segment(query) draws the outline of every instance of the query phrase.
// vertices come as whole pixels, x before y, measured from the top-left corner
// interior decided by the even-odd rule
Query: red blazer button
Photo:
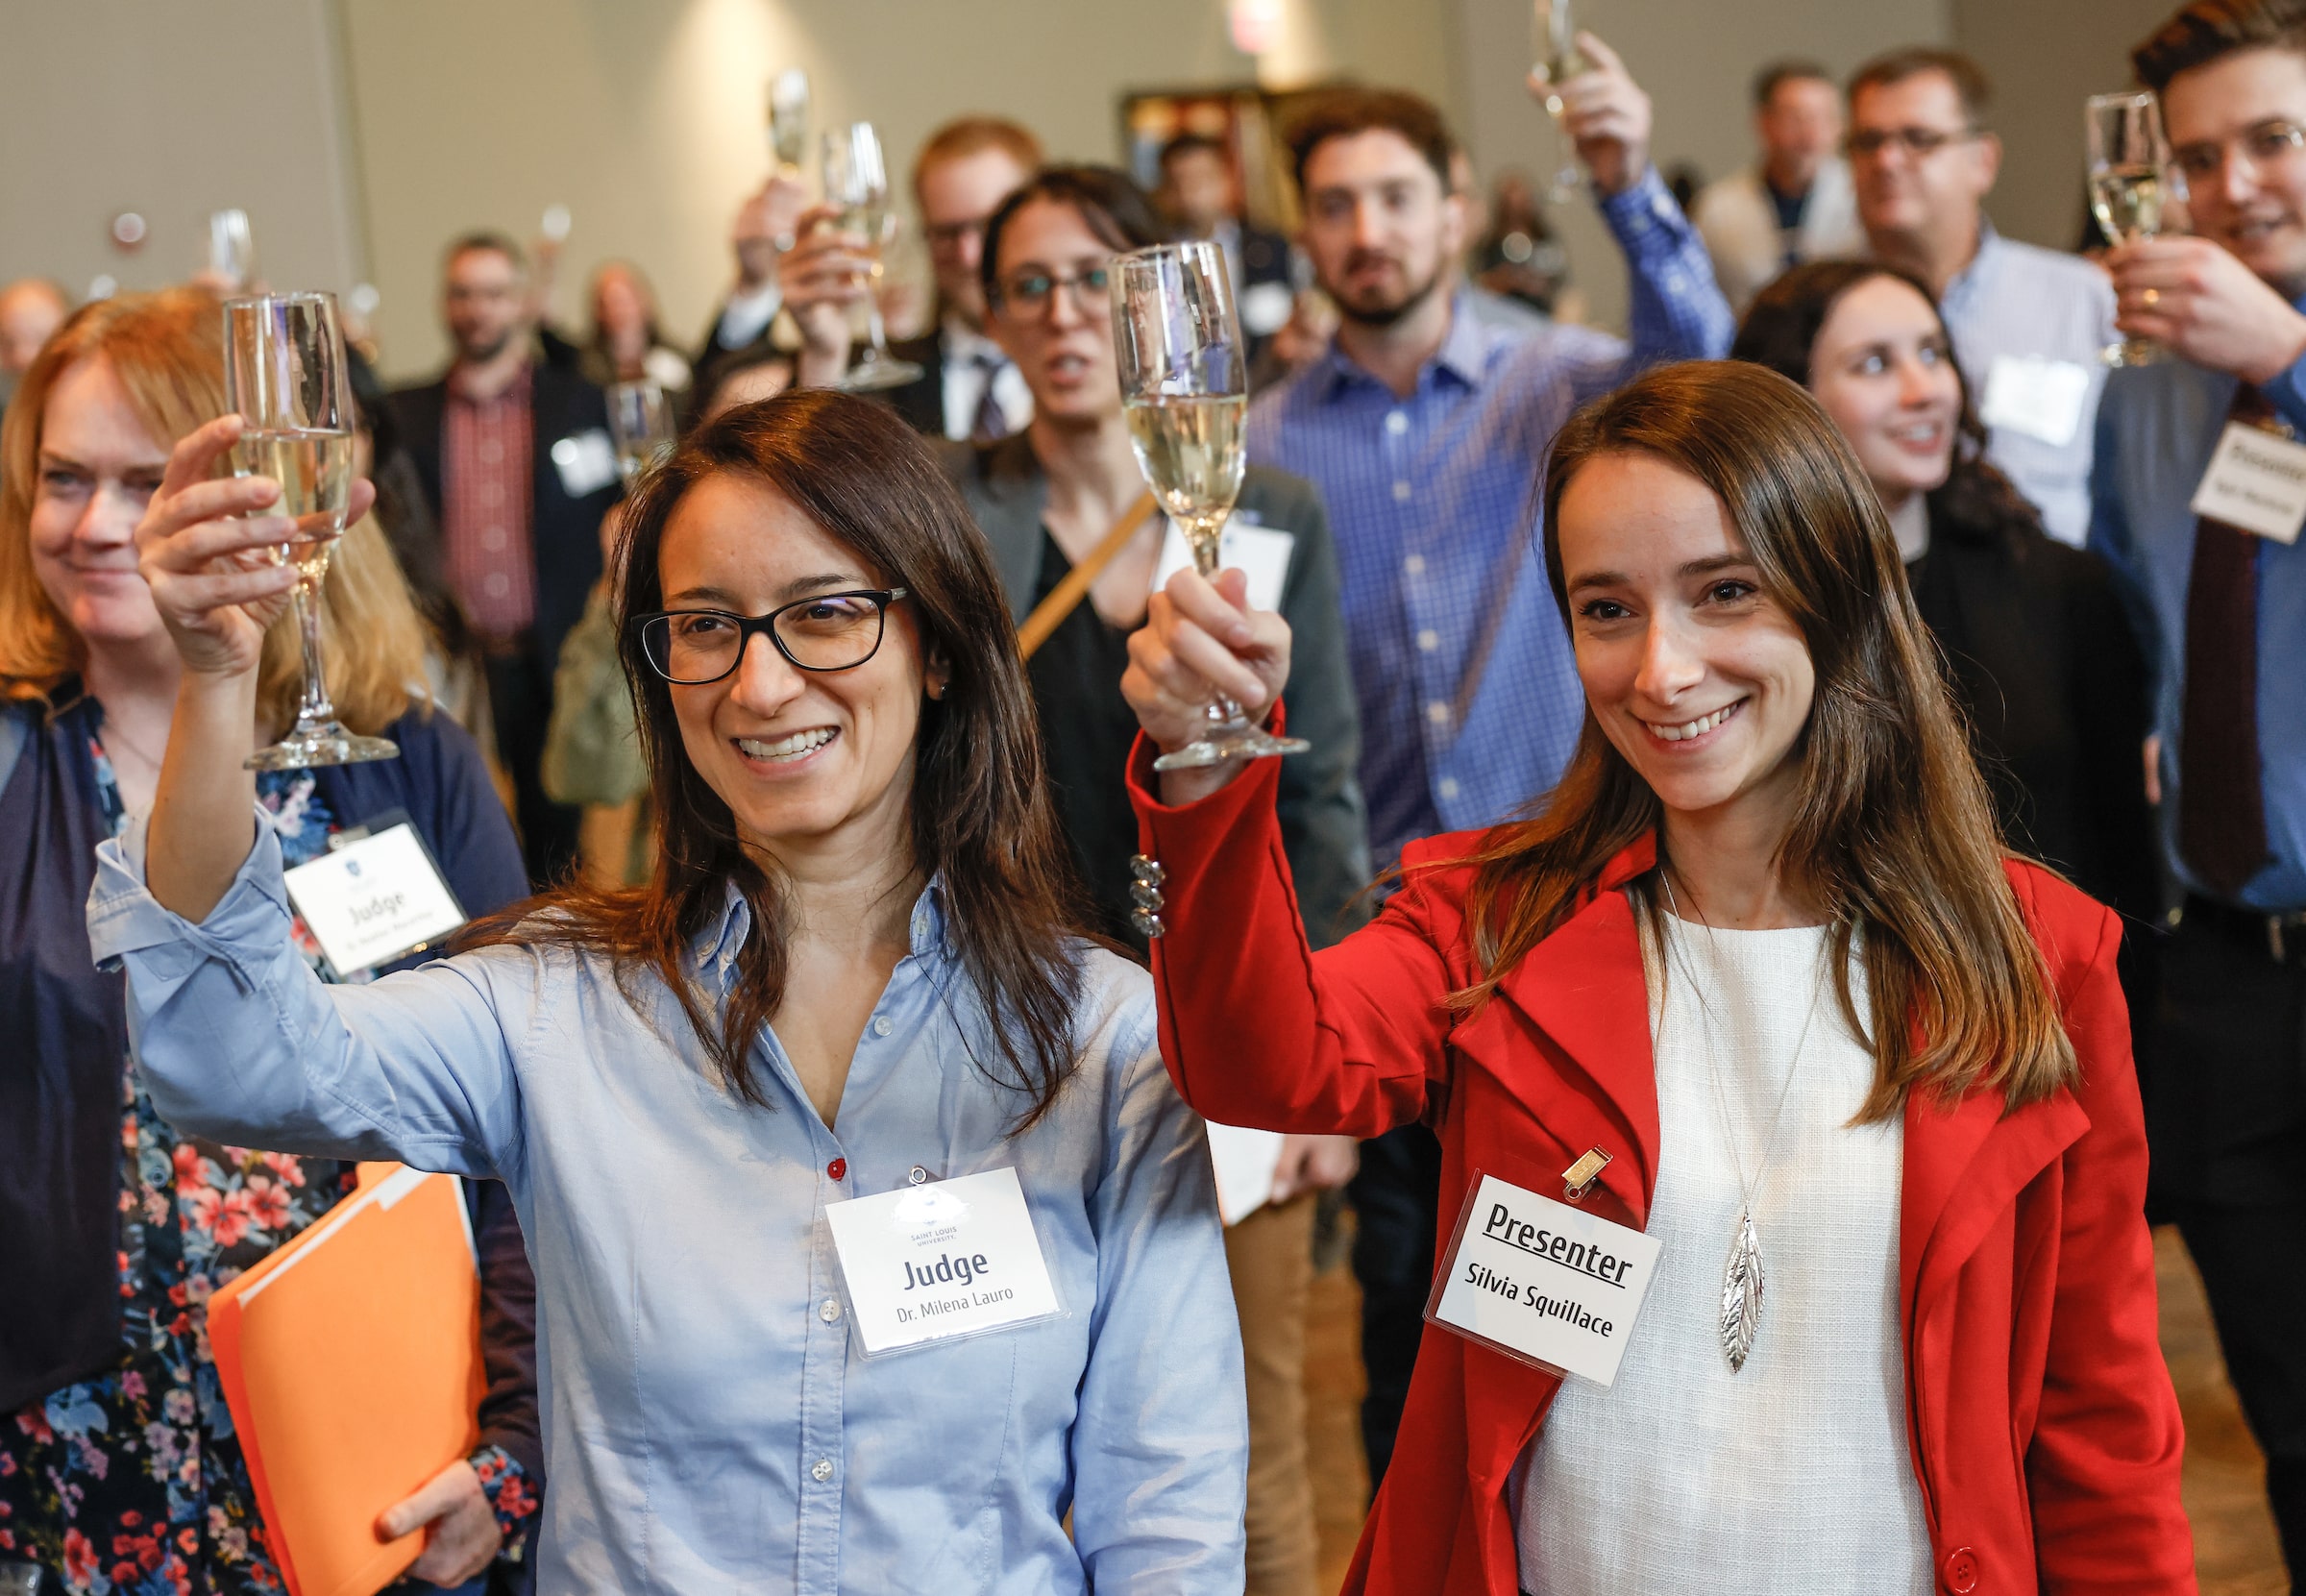
[[[1942,1565],[1942,1577],[1946,1589],[1955,1596],[1968,1596],[1976,1589],[1978,1579],[1978,1566],[1975,1555],[1972,1548],[1963,1545],[1947,1554]]]
[[[846,1171],[846,1159],[836,1158],[826,1166],[827,1177],[836,1182],[845,1179]]]

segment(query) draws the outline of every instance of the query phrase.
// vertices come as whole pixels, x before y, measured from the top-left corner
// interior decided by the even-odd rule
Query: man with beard
[[[488,689],[500,761],[514,783],[516,819],[530,877],[541,888],[574,864],[579,811],[549,800],[538,776],[558,651],[602,569],[598,535],[601,517],[620,495],[602,392],[575,372],[533,360],[524,257],[512,239],[484,232],[456,240],[444,260],[443,312],[455,356],[441,379],[393,395],[395,415],[428,498],[437,535],[399,549],[403,561],[425,564],[445,578],[486,654]]]
[[[1433,106],[1407,92],[1351,88],[1321,98],[1290,128],[1288,139],[1306,217],[1299,242],[1342,317],[1330,350],[1251,405],[1250,458],[1312,479],[1327,503],[1341,567],[1341,605],[1362,725],[1361,771],[1375,863],[1388,868],[1411,838],[1497,823],[1553,787],[1574,749],[1585,711],[1567,633],[1549,588],[1533,506],[1551,438],[1575,408],[1652,362],[1723,356],[1734,329],[1702,244],[1649,160],[1650,102],[1608,48],[1580,35],[1589,70],[1553,86],[1605,217],[1630,264],[1632,342],[1565,325],[1527,333],[1483,326],[1469,310],[1459,268],[1468,240],[1468,196],[1450,179],[1454,142]],[[1408,1386],[1433,1267],[1440,1154],[1430,1132],[1411,1126],[1366,1144],[1353,1193],[1360,1214],[1354,1263],[1363,1289],[1364,1437],[1373,1482],[1384,1473]]]
[[[2109,255],[2122,331],[2164,346],[2162,361],[2112,374],[2098,415],[2091,546],[2108,558],[2138,621],[2157,678],[2147,780],[2162,815],[2164,863],[2185,893],[2182,914],[2161,947],[2162,989],[2142,1059],[2152,1166],[2148,1200],[2156,1217],[2175,1221],[2201,1273],[2228,1370],[2267,1465],[2267,1487],[2292,1577],[2306,1574],[2306,727],[2297,682],[2306,666],[2306,558],[2296,489],[2306,423],[2306,5],[2297,0],[2194,0],[2132,55],[2140,82],[2159,92],[2174,164],[2187,178],[2193,235],[2146,240]]]

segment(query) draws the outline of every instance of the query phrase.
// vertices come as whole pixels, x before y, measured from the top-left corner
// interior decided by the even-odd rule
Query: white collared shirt
[[[945,437],[961,442],[970,439],[990,369],[994,398],[1003,417],[1007,433],[1018,432],[1033,419],[1033,396],[1021,373],[993,339],[949,316],[940,329],[944,347],[943,405]],[[989,368],[983,356],[999,363]]]

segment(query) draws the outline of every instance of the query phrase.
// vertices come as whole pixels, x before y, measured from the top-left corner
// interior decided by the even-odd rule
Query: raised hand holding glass
[[[825,204],[841,209],[840,228],[863,236],[871,255],[870,288],[865,297],[868,321],[868,347],[837,385],[846,391],[879,391],[911,383],[925,375],[921,366],[891,356],[877,293],[882,268],[881,252],[888,242],[894,226],[883,150],[875,129],[871,122],[858,122],[840,132],[826,133],[823,145],[823,181]]]

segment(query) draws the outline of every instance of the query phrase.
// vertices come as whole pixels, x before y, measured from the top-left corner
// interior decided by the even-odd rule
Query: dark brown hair
[[[1018,213],[1031,203],[1045,202],[1074,209],[1092,234],[1116,252],[1127,252],[1165,242],[1173,236],[1143,190],[1128,176],[1116,168],[1095,164],[1046,166],[1008,196],[986,222],[979,273],[989,305],[999,306],[1002,297],[998,278],[1002,236]]]
[[[694,432],[641,484],[623,533],[618,608],[621,660],[633,692],[662,847],[649,884],[617,892],[571,886],[485,924],[472,943],[544,944],[607,952],[636,1011],[651,1008],[639,978],[653,973],[673,992],[730,1090],[756,1105],[770,1102],[750,1055],[760,1033],[786,998],[789,905],[774,867],[741,842],[731,811],[686,756],[668,684],[647,662],[633,621],[663,606],[658,556],[670,519],[694,487],[716,477],[736,476],[773,489],[908,596],[926,653],[951,670],[944,697],[922,702],[909,808],[911,865],[918,876],[940,881],[946,933],[985,1016],[995,1057],[974,1059],[986,1078],[1019,1094],[1018,1131],[1048,1111],[1077,1064],[1073,1019],[1082,980],[1074,889],[1046,787],[1037,722],[1002,589],[982,538],[926,445],[887,405],[824,390],[798,390],[735,408]],[[695,940],[718,921],[730,881],[745,896],[752,921],[735,956],[736,979],[724,1013],[711,1017],[693,975]]]
[[[2306,5],[2299,0],[2191,0],[2130,54],[2139,82],[2159,94],[2179,73],[2205,65],[2233,53],[2255,48],[2280,48],[2306,55]]]
[[[1566,618],[1570,608],[1557,528],[1562,496],[1580,472],[1602,456],[1645,453],[1696,479],[1720,498],[1759,570],[1764,589],[1802,630],[1816,675],[1815,699],[1800,748],[1802,792],[1778,862],[1828,913],[1838,998],[1853,1029],[1869,1039],[1879,1071],[1860,1119],[1892,1119],[1914,1089],[1931,1086],[1950,1099],[1982,1084],[2015,1106],[2046,1097],[2074,1077],[2075,1062],[2045,968],[2006,875],[1995,814],[1912,604],[1892,533],[1860,466],[1830,420],[1800,385],[1753,364],[1723,361],[1667,365],[1580,409],[1554,441],[1543,493],[1547,574]],[[1609,861],[1660,825],[1662,805],[1602,731],[1589,707],[1572,766],[1536,817],[1494,829],[1480,847],[1467,913],[1484,979],[1456,998],[1470,1008],[1585,900]],[[1633,884],[1635,907],[1652,932],[1660,925],[1656,871]],[[1871,1017],[1858,1016],[1847,970],[1853,942],[1865,962]]]
[[[1730,358],[1766,366],[1806,389],[1813,387],[1815,344],[1836,305],[1852,290],[1877,278],[1891,278],[1915,290],[1939,317],[1940,331],[1947,331],[1935,296],[1919,277],[1901,268],[1876,262],[1841,259],[1807,262],[1792,267],[1763,288],[1749,308],[1730,351]],[[1949,361],[1961,395],[1955,445],[1947,481],[1927,496],[1932,528],[1982,541],[2006,541],[2043,535],[2039,513],[1987,457],[1988,432],[1977,417],[1958,361]]]
[[[1832,79],[1822,64],[1807,59],[1779,60],[1767,65],[1756,74],[1753,86],[1753,101],[1756,110],[1768,110],[1779,87],[1787,83],[1816,81],[1832,86]]]
[[[1893,51],[1869,61],[1851,78],[1846,96],[1853,111],[1860,93],[1867,88],[1891,86],[1926,73],[1946,75],[1955,88],[1966,123],[1981,129],[1992,97],[1991,83],[1983,69],[1973,58],[1959,52],[1926,46],[1913,46]]]
[[[1315,150],[1325,141],[1373,131],[1392,132],[1410,144],[1435,172],[1445,194],[1457,191],[1450,165],[1457,147],[1439,111],[1426,99],[1404,90],[1347,86],[1321,94],[1288,125],[1285,137],[1291,154],[1295,179],[1301,194],[1305,189],[1307,168]]]

